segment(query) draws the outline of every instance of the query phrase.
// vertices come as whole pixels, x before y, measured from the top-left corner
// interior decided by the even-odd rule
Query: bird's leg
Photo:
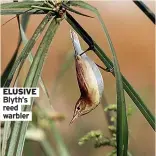
[[[86,49],[88,50],[86,50],[80,54],[80,56],[87,52],[88,51],[93,50],[94,52],[94,44],[90,44],[88,48]]]
[[[106,67],[108,68],[105,68],[101,66],[96,63],[95,63],[98,67],[107,72],[111,72],[112,74],[114,71],[114,67],[110,68]]]
[[[81,53],[80,56],[89,51],[90,50],[92,50],[90,47],[89,48]]]
[[[101,66],[96,63],[95,63],[98,67],[107,72],[109,72],[113,73],[114,71],[114,67],[110,68],[106,67],[108,68],[105,68]],[[80,56],[87,52],[91,50],[94,50],[94,46],[92,44],[91,46],[81,53]]]

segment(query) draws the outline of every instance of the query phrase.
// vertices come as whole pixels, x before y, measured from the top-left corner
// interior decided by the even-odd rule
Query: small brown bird
[[[73,31],[71,31],[71,36],[75,52],[75,61],[76,71],[78,83],[80,89],[81,95],[77,102],[75,106],[74,114],[70,124],[74,122],[73,121],[79,117],[88,113],[97,107],[101,100],[104,88],[104,84],[102,76],[99,69],[95,63],[85,54],[81,48],[79,40],[77,34]]]

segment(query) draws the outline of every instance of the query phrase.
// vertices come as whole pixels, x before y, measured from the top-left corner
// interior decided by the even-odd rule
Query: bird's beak
[[[75,114],[69,124],[70,125],[78,118],[78,114],[76,114],[76,116]]]

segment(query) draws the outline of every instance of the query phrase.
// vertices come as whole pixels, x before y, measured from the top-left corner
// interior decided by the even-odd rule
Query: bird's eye
[[[78,105],[77,110],[80,110],[80,107]]]

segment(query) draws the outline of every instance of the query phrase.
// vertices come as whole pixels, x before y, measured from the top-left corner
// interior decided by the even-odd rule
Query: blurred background
[[[100,105],[93,111],[77,120],[76,122],[69,126],[69,123],[73,114],[75,104],[80,95],[76,77],[75,67],[73,55],[73,49],[69,31],[71,28],[65,20],[61,24],[56,34],[52,44],[42,73],[42,77],[48,90],[52,100],[52,104],[56,112],[63,114],[66,118],[62,121],[57,121],[56,125],[64,141],[69,152],[73,156],[100,156],[105,155],[112,150],[112,148],[102,147],[95,149],[92,142],[90,141],[82,146],[78,146],[78,140],[88,132],[92,130],[101,130],[106,136],[110,136],[102,105]],[[118,59],[121,71],[126,78],[136,90],[147,105],[154,115],[154,68],[155,54],[154,56],[155,41],[154,34],[155,30],[155,26],[135,4],[131,1],[89,1],[89,3],[96,7],[99,11],[107,27],[117,54]],[[135,105],[126,94],[126,103],[132,107],[133,111],[132,116],[128,119],[130,133],[129,148],[130,152],[135,156],[154,156],[154,131],[147,122]],[[14,19],[1,28],[1,51],[2,73],[16,48],[18,39],[18,29],[17,20]],[[111,58],[111,54],[101,27],[99,22],[96,17],[92,19],[73,14],[75,18],[104,50],[107,55]],[[105,84],[105,88],[104,93],[107,100],[108,104],[116,104],[115,78],[110,74],[101,70]],[[45,156],[39,143],[30,140],[26,140],[24,156],[32,155]],[[30,38],[36,28],[45,15],[32,15],[28,24],[26,32],[27,37]],[[41,94],[37,101],[43,109],[44,109],[52,114],[54,113],[45,96],[41,90]],[[87,53],[95,62],[102,66],[105,66],[91,50]],[[21,85],[29,66],[27,61],[25,67],[20,76],[19,85]],[[46,134],[53,147],[54,144],[54,140],[52,132],[46,130]],[[144,3],[154,12],[154,1],[145,1]],[[1,20],[2,24],[14,16],[2,16]],[[93,13],[78,8],[77,10],[95,17]],[[34,55],[42,37],[40,37],[33,49]],[[80,40],[84,50],[88,48],[84,41]]]

